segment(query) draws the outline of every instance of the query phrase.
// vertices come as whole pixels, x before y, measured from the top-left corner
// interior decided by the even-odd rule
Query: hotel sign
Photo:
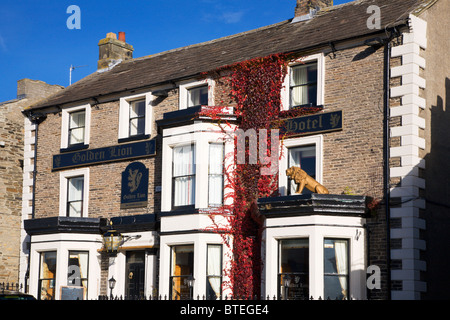
[[[89,150],[85,150],[74,152],[64,153],[53,156],[53,170],[58,170],[77,167],[124,160],[138,158],[153,156],[156,154],[156,144],[155,140],[150,140],[141,142],[120,145],[95,149]]]
[[[138,162],[134,162],[127,166],[124,172],[122,172],[121,204],[121,209],[135,208],[140,207],[146,207],[148,202],[149,169],[142,163]]]
[[[336,111],[334,112],[322,113],[294,118],[286,120],[280,129],[280,134],[295,135],[299,135],[314,134],[342,130],[343,128],[343,111]]]

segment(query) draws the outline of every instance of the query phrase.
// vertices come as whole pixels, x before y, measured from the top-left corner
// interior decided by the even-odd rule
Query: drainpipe
[[[27,112],[23,114],[25,114],[29,119],[32,123],[36,125],[35,134],[34,156],[33,163],[33,176],[32,199],[32,219],[35,219],[35,196],[36,186],[37,164],[38,137],[39,129],[39,124],[43,122],[47,117],[47,115],[42,113],[35,113]],[[28,250],[29,250],[27,266],[27,270],[25,276],[25,282],[24,286],[27,293],[28,293],[28,282],[30,274],[31,247],[31,235],[29,235]]]

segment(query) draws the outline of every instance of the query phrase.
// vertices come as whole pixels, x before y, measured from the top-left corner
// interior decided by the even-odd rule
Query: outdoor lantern
[[[123,237],[120,233],[115,230],[112,229],[112,222],[110,223],[111,229],[104,233],[103,238],[103,243],[107,253],[111,255],[111,256],[115,256],[116,255],[119,248],[122,245],[123,241]]]
[[[108,281],[109,283],[109,287],[111,291],[114,289],[116,283],[116,279],[115,281],[114,277],[110,278]]]
[[[111,299],[113,299],[113,293],[112,293],[116,283],[116,279],[115,281],[114,277],[112,277],[108,280],[109,286]]]

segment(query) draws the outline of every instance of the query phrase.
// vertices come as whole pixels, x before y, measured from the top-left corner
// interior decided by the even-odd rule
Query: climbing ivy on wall
[[[229,198],[232,204],[209,210],[213,223],[213,229],[223,235],[224,241],[230,248],[232,253],[231,264],[223,272],[231,280],[222,284],[231,288],[235,296],[260,296],[261,272],[262,268],[261,249],[263,222],[259,214],[257,203],[258,198],[278,195],[278,174],[268,175],[261,174],[262,168],[271,164],[263,163],[259,157],[256,164],[249,163],[249,148],[245,148],[246,159],[245,163],[240,164],[236,161],[237,139],[234,134],[234,160],[225,170],[226,183],[225,190],[230,190],[225,196],[225,204]],[[221,115],[226,107],[222,106],[204,108],[199,115],[217,120],[223,133],[240,129],[244,131],[254,129],[258,133],[263,129],[267,129],[267,156],[270,156],[271,145],[272,141],[270,133],[272,129],[278,129],[282,124],[283,119],[318,112],[321,108],[303,108],[286,111],[281,111],[281,93],[289,62],[296,57],[289,54],[276,54],[265,57],[252,59],[218,69],[202,75],[217,77],[228,85],[230,95],[235,103],[234,113],[238,121],[234,126],[227,122],[222,122]],[[216,215],[224,216],[228,221],[228,227],[224,229],[222,225],[216,224]],[[280,136],[280,142],[285,137]]]

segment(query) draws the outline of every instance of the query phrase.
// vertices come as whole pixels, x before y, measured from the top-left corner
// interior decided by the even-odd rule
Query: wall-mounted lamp
[[[112,224],[112,222],[110,222],[110,229],[106,232],[103,235],[103,244],[106,251],[110,256],[116,256],[119,248],[123,243],[123,237],[120,233],[113,229]]]

